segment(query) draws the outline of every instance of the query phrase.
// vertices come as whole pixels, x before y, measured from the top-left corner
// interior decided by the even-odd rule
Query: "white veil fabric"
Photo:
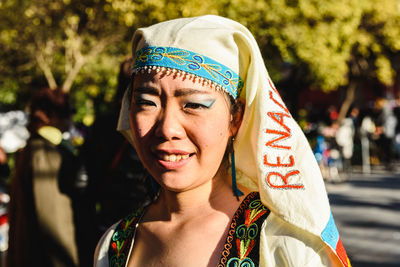
[[[215,61],[237,74],[242,80],[239,97],[245,99],[245,111],[243,121],[234,142],[237,182],[252,190],[260,192],[261,201],[272,211],[263,226],[260,244],[260,266],[350,266],[331,213],[328,199],[322,176],[307,139],[283,102],[269,75],[254,36],[243,25],[226,18],[210,15],[198,17],[178,19],[159,23],[149,27],[138,29],[134,34],[132,48],[134,54],[148,47],[170,47],[192,52]],[[129,118],[130,98],[125,94],[117,127],[128,139],[132,140]],[[203,78],[208,79],[206,76],[198,75]],[[175,68],[169,65],[164,67]]]

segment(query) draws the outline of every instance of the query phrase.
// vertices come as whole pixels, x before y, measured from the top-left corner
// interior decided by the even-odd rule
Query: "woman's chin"
[[[165,180],[161,183],[159,183],[162,188],[167,191],[173,193],[181,193],[191,191],[195,189],[199,188],[203,186],[203,184],[199,184],[194,181],[192,183],[188,183],[187,179],[182,179],[184,180],[178,179],[173,179],[175,180],[165,181]]]
[[[165,190],[172,193],[180,193],[188,191],[196,187],[192,187],[189,185],[181,183],[164,183],[160,186]]]

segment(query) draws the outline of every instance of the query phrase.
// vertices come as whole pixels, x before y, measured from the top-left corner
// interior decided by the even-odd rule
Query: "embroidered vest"
[[[270,212],[261,202],[258,192],[252,192],[243,200],[232,219],[230,226],[222,252],[218,267],[251,267],[259,265],[259,240],[261,227]],[[109,257],[109,267],[122,267],[126,266],[128,258],[138,221],[143,213],[144,209],[139,210],[123,219],[117,226],[111,240],[108,253]]]

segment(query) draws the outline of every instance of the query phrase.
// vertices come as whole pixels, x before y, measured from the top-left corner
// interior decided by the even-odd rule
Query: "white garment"
[[[188,50],[212,59],[236,72],[245,83],[240,95],[246,102],[243,121],[234,142],[238,182],[253,191],[259,191],[262,202],[272,211],[264,226],[262,230],[263,238],[260,245],[262,250],[263,266],[330,266],[327,260],[328,255],[335,255],[335,250],[341,245],[338,233],[331,214],[327,195],[320,170],[305,136],[287,109],[270,79],[258,46],[252,34],[242,25],[234,21],[216,16],[209,15],[199,17],[178,19],[164,22],[145,28],[138,29],[134,34],[132,47],[133,53],[145,47],[171,47]],[[129,122],[129,110],[130,100],[126,93],[122,104],[118,128],[128,139],[132,140]],[[161,53],[156,55],[167,56]]]
[[[271,213],[263,224],[263,230],[260,239],[260,260],[259,267],[265,267],[270,266],[287,267],[310,266],[314,267],[325,266],[339,266],[341,265],[336,256],[328,246],[320,242],[319,238],[311,235],[304,235],[303,231],[284,221],[278,217]],[[118,223],[116,223],[103,235],[96,249],[94,257],[94,267],[109,267],[109,258],[108,251],[110,246],[110,242]],[[270,250],[270,247],[274,247],[274,250]],[[132,243],[135,242],[133,238]],[[131,251],[133,246],[132,244]]]

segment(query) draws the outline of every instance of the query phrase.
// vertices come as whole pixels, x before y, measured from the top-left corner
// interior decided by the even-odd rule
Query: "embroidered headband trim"
[[[210,81],[211,86],[217,89],[222,89],[236,99],[240,91],[243,87],[243,82],[239,75],[226,66],[215,61],[203,55],[186,50],[172,47],[166,47],[151,46],[140,49],[136,52],[134,65],[132,69],[134,73],[145,70],[160,70],[165,67],[169,71],[175,72],[176,71],[191,74],[204,79]]]

